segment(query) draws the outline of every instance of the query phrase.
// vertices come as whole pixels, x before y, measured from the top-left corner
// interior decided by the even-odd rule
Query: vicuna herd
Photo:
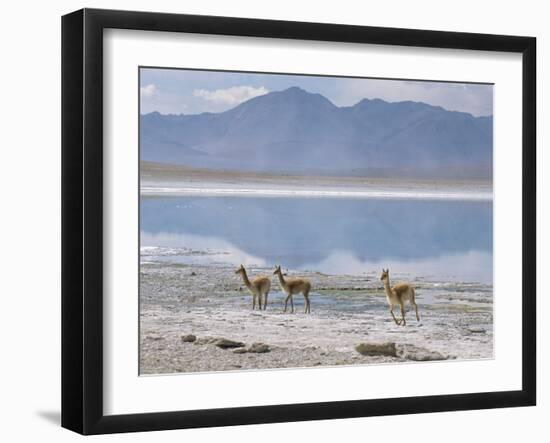
[[[383,282],[387,301],[389,305],[391,314],[393,319],[397,325],[406,325],[405,316],[405,305],[407,302],[414,307],[417,321],[420,321],[418,310],[415,297],[415,290],[413,286],[407,283],[399,283],[392,287],[390,284],[389,273],[389,269],[383,269],[380,278]],[[308,279],[298,278],[288,278],[284,276],[280,266],[277,266],[272,274],[277,276],[282,290],[286,294],[284,312],[286,312],[289,299],[291,304],[291,312],[294,313],[293,295],[298,294],[303,294],[305,301],[305,313],[310,313],[310,304],[309,295],[311,288],[311,284]],[[245,285],[252,294],[252,309],[256,309],[256,301],[258,301],[258,308],[265,310],[267,306],[268,296],[271,286],[271,281],[269,277],[265,276],[259,276],[250,280],[242,263],[235,273],[240,275]],[[393,311],[394,306],[399,305],[401,310],[401,320],[397,319]]]

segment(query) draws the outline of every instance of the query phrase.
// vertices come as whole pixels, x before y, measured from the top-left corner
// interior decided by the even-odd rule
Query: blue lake
[[[141,197],[140,220],[142,254],[169,260],[209,260],[236,264],[241,263],[268,266],[279,264],[291,269],[303,269],[336,274],[358,274],[388,267],[397,272],[437,278],[445,276],[463,281],[492,283],[493,219],[492,202],[422,200],[319,198],[211,197]]]

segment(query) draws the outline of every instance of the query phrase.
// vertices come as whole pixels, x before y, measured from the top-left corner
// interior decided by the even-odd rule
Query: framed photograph
[[[62,17],[62,426],[83,434],[94,434],[536,405],[536,197],[535,38],[219,17],[83,9]]]

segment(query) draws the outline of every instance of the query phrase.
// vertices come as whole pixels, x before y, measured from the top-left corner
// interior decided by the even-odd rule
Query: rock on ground
[[[361,343],[356,346],[356,351],[363,355],[368,356],[385,356],[396,357],[397,353],[396,344],[393,342],[387,342],[385,343]]]
[[[270,349],[268,345],[263,343],[254,343],[248,348],[248,352],[253,353],[263,353],[270,352]]]
[[[223,349],[234,348],[238,348],[243,347],[246,345],[244,343],[228,339],[222,338],[221,338],[217,340],[213,343],[218,347]]]
[[[397,353],[398,356],[405,359],[415,361],[430,361],[445,360],[449,359],[449,356],[446,356],[437,351],[433,351],[420,347],[412,345],[407,344],[400,347]]]

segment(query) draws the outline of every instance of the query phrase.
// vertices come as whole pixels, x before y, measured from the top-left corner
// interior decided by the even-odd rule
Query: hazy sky
[[[140,94],[142,114],[157,111],[163,114],[195,114],[205,112],[221,112],[232,108],[242,102],[254,97],[293,86],[298,86],[312,93],[320,93],[338,106],[351,106],[364,98],[378,98],[391,102],[410,100],[420,101],[450,110],[468,112],[475,116],[492,115],[493,109],[493,86],[472,84],[391,80],[345,78],[310,76],[239,73],[146,68],[141,70]]]

